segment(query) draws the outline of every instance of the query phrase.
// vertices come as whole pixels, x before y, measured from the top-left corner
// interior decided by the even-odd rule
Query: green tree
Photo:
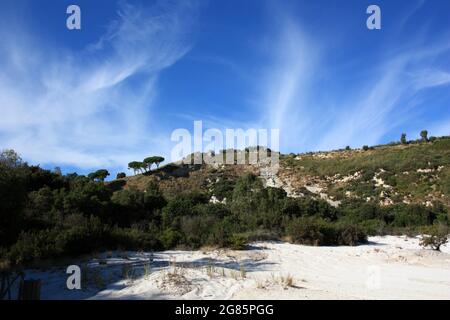
[[[163,157],[159,156],[152,156],[144,159],[143,162],[146,166],[147,169],[148,167],[148,170],[151,170],[151,166],[155,163],[158,169],[160,164],[161,163],[165,160]]]
[[[402,133],[401,138],[401,143],[403,144],[407,144],[406,135],[405,133]]]
[[[62,172],[61,168],[57,166],[58,167],[55,167],[53,172],[55,172],[53,173],[59,176],[62,176]]]
[[[155,157],[151,156],[153,157],[148,157],[143,160],[143,164],[145,164],[145,168],[149,170],[151,170],[151,166],[155,163]]]
[[[421,137],[423,141],[427,142],[428,140],[428,131],[426,130],[422,130],[420,134]]]
[[[98,170],[89,174],[88,173],[88,178],[95,181],[101,181],[103,182],[106,178],[106,177],[110,175],[108,171],[105,169],[101,169],[99,170]]]
[[[121,172],[116,175],[116,179],[122,179],[126,177],[126,174],[123,172]]]
[[[133,170],[135,175],[138,171],[142,170],[143,163],[138,161],[133,161],[128,164],[128,168]]]
[[[164,162],[165,158],[160,156],[155,156],[154,158],[154,162],[156,165],[158,169],[160,164],[160,163]]]
[[[20,156],[12,149],[6,149],[1,151],[0,156],[0,165],[8,167],[17,167],[21,165],[22,165],[22,160]]]
[[[15,238],[18,234],[23,226],[22,224],[23,214],[23,209],[26,203],[27,197],[27,167],[14,167],[17,165],[17,161],[11,158],[7,159],[2,158],[0,168],[0,248],[10,244],[15,241]],[[13,164],[13,168],[9,166]]]
[[[97,172],[93,172],[88,174],[88,178],[91,180],[95,180],[97,178],[96,173]]]
[[[103,169],[99,169],[101,170],[97,170],[95,173],[97,179],[103,182],[106,178],[106,177],[110,175],[111,174],[107,171],[109,170]]]
[[[448,242],[448,239],[450,231],[448,227],[444,225],[434,225],[430,230],[429,235],[422,235],[422,239],[420,243],[421,246],[426,247],[431,247],[433,250],[440,251],[440,247]]]

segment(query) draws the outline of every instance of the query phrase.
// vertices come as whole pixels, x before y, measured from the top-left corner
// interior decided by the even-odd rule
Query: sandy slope
[[[60,269],[45,271],[28,271],[27,277],[43,279],[42,298],[47,299],[450,299],[450,246],[443,247],[442,252],[420,249],[418,238],[386,236],[370,238],[370,244],[356,247],[310,247],[285,243],[265,242],[255,243],[249,251],[214,250],[206,252],[198,251],[166,251],[153,254],[147,253],[116,253],[103,258],[107,265],[98,265],[98,258],[89,262],[89,281],[83,290],[69,290],[65,288],[66,274]],[[133,275],[123,279],[124,265],[133,265]],[[151,270],[144,271],[144,266],[152,255]],[[288,278],[292,278],[292,283],[288,283]]]

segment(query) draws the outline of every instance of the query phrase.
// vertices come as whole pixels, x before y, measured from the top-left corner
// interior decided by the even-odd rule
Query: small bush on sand
[[[447,243],[449,234],[450,231],[448,227],[443,225],[438,225],[436,226],[431,227],[433,228],[429,228],[428,235],[423,235],[420,244],[423,247],[431,247],[433,250],[440,251],[441,246]]]
[[[242,264],[240,267],[240,274],[242,279],[245,279],[247,274],[247,272],[244,266]]]
[[[367,235],[357,227],[352,225],[339,225],[335,227],[336,231],[337,238],[336,241],[338,245],[347,245],[354,246],[359,244],[357,243],[363,243],[367,242]]]
[[[244,235],[240,234],[235,234],[231,235],[229,240],[230,244],[230,247],[234,250],[244,250],[246,247],[247,242],[247,238]]]
[[[134,278],[134,270],[132,265],[127,263],[122,266],[122,278],[128,282],[133,282]]]

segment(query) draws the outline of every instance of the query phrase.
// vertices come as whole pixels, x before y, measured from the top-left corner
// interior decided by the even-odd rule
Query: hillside
[[[289,196],[298,197],[308,195],[327,200],[331,205],[338,206],[342,201],[361,200],[385,206],[402,203],[431,206],[435,200],[450,207],[450,138],[444,137],[427,143],[411,143],[406,145],[398,144],[377,146],[365,151],[361,149],[299,154],[281,155],[280,168],[276,176],[265,178],[267,186],[283,188]],[[247,171],[259,175],[260,167],[248,165],[225,165],[212,167],[207,165],[170,165],[143,175],[139,175],[126,178],[125,188],[136,188],[143,191],[149,181],[157,181],[166,196],[170,197],[178,192],[188,190],[206,192],[215,198],[224,198],[220,193],[227,181],[233,181]]]
[[[357,245],[367,241],[369,235],[404,234],[431,234],[430,243],[438,248],[448,236],[450,223],[450,138],[445,137],[426,142],[415,141],[408,144],[394,144],[361,149],[299,154],[281,155],[277,172],[263,164],[251,165],[196,165],[173,163],[145,173],[108,182],[76,174],[63,175],[22,162],[14,151],[3,151],[0,163],[0,260],[15,265],[27,264],[44,259],[76,256],[101,250],[110,250],[119,248],[132,250],[197,249],[203,246],[242,249],[251,241],[277,239],[306,245]]]

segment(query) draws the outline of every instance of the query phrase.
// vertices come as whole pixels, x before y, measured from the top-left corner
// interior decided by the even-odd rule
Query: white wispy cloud
[[[413,43],[398,45],[394,40],[379,57],[360,66],[353,66],[351,71],[359,81],[351,84],[340,93],[334,87],[329,94],[327,84],[340,82],[344,74],[334,74],[328,77],[328,82],[323,81],[323,74],[336,69],[330,62],[337,49],[336,44],[332,45],[320,42],[320,38],[307,33],[299,20],[290,19],[289,13],[284,13],[283,19],[277,19],[281,27],[272,42],[273,63],[266,73],[261,87],[262,125],[280,128],[281,147],[286,153],[291,151],[326,150],[348,146],[360,147],[365,144],[371,145],[383,142],[383,137],[392,130],[407,124],[418,105],[424,102],[421,94],[429,89],[450,84],[449,72],[437,63],[450,53],[450,48],[445,36],[430,38],[424,34],[415,38]],[[421,1],[414,12],[422,6]]]
[[[0,145],[4,148],[14,148],[31,163],[68,165],[85,168],[102,166],[123,168],[130,160],[139,159],[151,150],[164,150],[164,146],[155,131],[149,132],[149,127],[158,124],[152,117],[152,101],[157,93],[157,79],[160,72],[182,58],[190,48],[188,33],[195,18],[196,4],[188,0],[176,4],[161,2],[151,7],[137,7],[122,1],[116,20],[98,42],[90,45],[81,52],[74,52],[60,48],[54,48],[36,35],[17,30],[12,35],[9,29],[1,31],[0,54],[0,108],[2,115],[0,119]],[[129,82],[137,77],[139,81]]]
[[[309,91],[311,85],[314,81],[314,74],[318,59],[319,52],[314,43],[301,29],[299,25],[287,15],[279,13],[278,19],[283,22],[277,31],[278,35],[271,44],[276,52],[272,52],[273,58],[273,65],[268,68],[262,82],[260,91],[262,96],[259,102],[262,107],[260,111],[261,115],[261,127],[280,129],[280,145],[283,150],[295,147],[308,140],[313,113],[308,104],[310,98]]]
[[[434,87],[449,84],[450,82],[450,72],[445,72],[447,71],[436,69],[438,70],[432,69],[426,69],[421,71],[414,76],[416,88],[419,89]]]

